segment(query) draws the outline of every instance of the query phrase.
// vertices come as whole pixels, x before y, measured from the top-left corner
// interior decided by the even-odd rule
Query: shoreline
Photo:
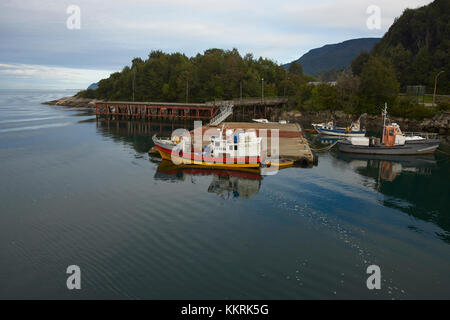
[[[424,132],[437,133],[441,135],[450,135],[450,112],[446,111],[431,118],[426,118],[422,120],[418,120],[392,116],[388,117],[394,122],[399,124],[403,131],[420,131]],[[338,125],[347,126],[357,117],[351,114],[347,114],[342,111],[313,111],[293,112],[291,111],[281,115],[287,118],[284,120],[298,121],[306,128],[312,128],[311,123],[319,122],[325,122],[334,119]],[[362,117],[361,120],[362,127],[365,127],[369,131],[379,131],[382,124],[382,120],[380,115],[371,115],[369,114]],[[300,113],[300,117],[294,115]]]
[[[49,105],[60,106],[71,108],[85,107],[90,108],[95,108],[95,103],[101,101],[101,100],[85,98],[80,98],[73,96],[69,97],[64,97],[59,99],[43,102],[41,104]]]
[[[336,111],[324,110],[322,111],[286,111],[281,114],[280,119],[299,123],[306,128],[311,128],[311,123],[318,122],[325,122],[334,119],[340,125],[346,126],[356,117],[351,114],[347,114],[342,111]],[[446,111],[431,118],[427,118],[420,120],[389,116],[391,119],[399,124],[404,131],[421,131],[438,133],[441,135],[450,135],[450,112]],[[74,96],[67,97],[45,102],[41,104],[60,106],[71,108],[80,107],[94,108],[96,102],[103,101],[98,99],[80,98]],[[380,116],[376,115],[366,115],[361,120],[362,124],[368,130],[378,130],[380,126],[381,120]]]

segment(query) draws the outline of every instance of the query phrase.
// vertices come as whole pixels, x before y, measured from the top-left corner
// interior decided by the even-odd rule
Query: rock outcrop
[[[79,98],[75,96],[71,97],[66,97],[59,99],[46,102],[42,102],[44,104],[69,107],[84,107],[93,108],[95,107],[95,103],[101,100],[83,98]]]
[[[440,134],[450,134],[450,112],[448,111],[435,116],[431,119],[427,119],[423,120],[420,124],[422,129],[426,131],[438,132]]]

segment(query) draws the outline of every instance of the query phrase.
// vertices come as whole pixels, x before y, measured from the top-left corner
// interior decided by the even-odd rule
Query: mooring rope
[[[315,152],[322,152],[327,151],[334,147],[339,141],[338,139],[337,141],[330,145],[323,148],[314,148],[310,147],[311,150]]]
[[[450,153],[447,153],[438,149],[436,151],[446,155],[450,156]]]

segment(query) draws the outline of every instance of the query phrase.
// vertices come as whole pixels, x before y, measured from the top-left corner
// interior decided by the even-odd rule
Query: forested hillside
[[[387,58],[395,70],[402,92],[407,85],[425,85],[427,92],[431,93],[434,88],[435,76],[440,70],[446,71],[440,75],[438,84],[440,93],[450,94],[450,0],[436,0],[429,5],[415,9],[406,9],[403,13],[394,23],[380,41],[369,54],[364,53],[354,61],[352,68],[354,73],[359,74],[362,64],[371,56],[377,56]]]

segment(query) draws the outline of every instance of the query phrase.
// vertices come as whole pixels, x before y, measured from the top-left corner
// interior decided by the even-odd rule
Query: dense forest
[[[417,9],[406,9],[401,16],[397,18],[389,30],[369,54],[366,52],[361,54],[354,62],[353,72],[359,76],[362,64],[372,56],[385,57],[394,69],[402,91],[405,91],[407,85],[425,85],[427,93],[433,93],[435,77],[439,71],[446,71],[440,75],[438,84],[440,93],[450,94],[450,0],[436,0],[430,4]]]
[[[255,59],[250,53],[242,57],[236,49],[227,51],[219,49],[210,49],[191,58],[179,53],[168,54],[160,51],[152,51],[146,60],[135,58],[130,66],[125,67],[121,72],[114,73],[109,78],[99,81],[97,90],[88,90],[80,92],[80,96],[91,98],[98,98],[110,100],[133,100],[134,91],[134,101],[201,102],[224,99],[234,99],[242,97],[259,97],[262,93],[262,85],[266,97],[295,95],[295,88],[315,79],[303,74],[301,66],[295,63],[288,70],[270,60],[261,58]]]

